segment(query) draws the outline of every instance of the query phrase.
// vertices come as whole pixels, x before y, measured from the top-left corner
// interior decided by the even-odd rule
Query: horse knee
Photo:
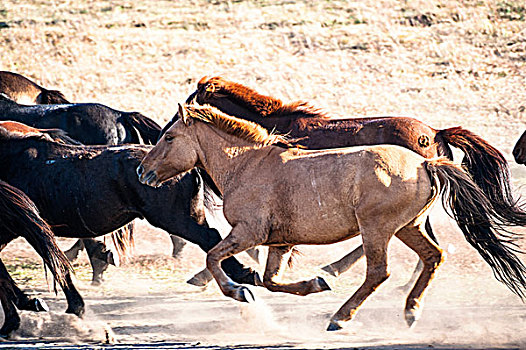
[[[273,292],[277,292],[278,290],[278,284],[275,282],[269,279],[264,278],[263,281],[263,286],[268,290]]]
[[[368,282],[374,290],[384,282],[390,277],[390,273],[387,269],[382,267],[383,268],[372,269],[367,271],[366,282]]]
[[[425,267],[427,269],[434,270],[440,266],[443,262],[445,259],[445,255],[442,250],[437,250],[435,251],[434,251],[430,254],[424,259],[422,259]]]

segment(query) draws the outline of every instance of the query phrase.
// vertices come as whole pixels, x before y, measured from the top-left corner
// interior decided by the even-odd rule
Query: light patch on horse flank
[[[379,182],[383,184],[385,187],[389,187],[391,183],[392,180],[391,177],[383,167],[376,167],[375,169],[375,173]]]
[[[19,104],[26,105],[35,105],[36,103],[35,99],[30,98],[28,95],[24,94],[17,96],[16,102]]]

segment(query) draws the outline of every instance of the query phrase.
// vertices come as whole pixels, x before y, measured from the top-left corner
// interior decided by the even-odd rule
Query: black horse
[[[21,136],[0,130],[0,164],[5,164],[0,169],[0,179],[7,181],[24,191],[35,203],[57,236],[86,238],[100,236],[113,231],[136,218],[144,218],[151,224],[177,236],[199,245],[205,252],[209,250],[221,240],[218,231],[207,226],[204,215],[205,211],[202,179],[196,169],[175,180],[171,181],[159,188],[153,188],[143,185],[138,181],[135,170],[152,146],[140,145],[108,146],[81,146],[64,145],[36,136]],[[254,271],[244,268],[235,258],[225,260],[224,267],[233,279],[241,283],[256,284],[260,278]]]
[[[133,143],[155,144],[161,129],[159,125],[149,118],[137,112],[128,112],[118,111],[98,103],[83,103],[52,105],[22,105],[15,102],[4,95],[0,95],[0,120],[10,120],[17,121],[36,128],[58,128],[67,132],[69,136],[82,143],[91,145],[102,144],[112,145],[116,144]]]
[[[155,144],[161,129],[157,123],[149,118],[137,112],[124,112],[115,110],[103,105],[92,103],[53,105],[37,105],[29,106],[19,104],[9,98],[0,94],[0,120],[10,120],[17,121],[36,128],[56,128],[64,130],[68,136],[84,144],[96,145],[101,144],[113,145],[127,143],[136,143]],[[87,239],[78,242],[66,253],[68,257],[74,258],[82,248],[86,247],[93,269],[93,283],[97,284],[102,281],[102,274],[113,259],[103,243],[91,239]],[[133,223],[111,234],[120,256],[125,256],[127,247],[133,240]],[[182,249],[185,243],[176,237],[172,236],[173,248],[172,256],[176,257]],[[14,96],[21,96],[14,94],[14,88],[4,84],[0,84],[0,88],[4,88]]]
[[[84,303],[73,283],[71,277],[72,270],[68,260],[56,244],[53,233],[48,225],[40,216],[34,203],[20,190],[0,180],[0,247],[4,248],[9,242],[18,237],[24,237],[41,257],[64,292],[68,301],[68,308],[66,312],[82,316],[84,309]],[[47,307],[44,302],[37,298],[33,299],[28,297],[19,289],[11,277],[2,261],[0,259],[0,299],[5,316],[5,320],[0,332],[0,337],[6,337],[19,327],[20,319],[14,306],[21,310],[40,311],[47,311]]]

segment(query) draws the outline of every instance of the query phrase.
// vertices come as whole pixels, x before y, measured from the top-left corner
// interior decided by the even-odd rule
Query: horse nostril
[[[137,168],[136,171],[137,175],[140,176],[142,175],[144,171],[144,168],[141,163]]]

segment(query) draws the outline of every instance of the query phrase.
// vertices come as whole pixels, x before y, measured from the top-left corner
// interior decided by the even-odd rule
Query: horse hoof
[[[79,306],[81,307],[73,308],[68,307],[68,309],[64,313],[73,314],[80,318],[84,318],[83,317],[85,310],[83,306]]]
[[[316,283],[319,289],[319,291],[326,291],[331,290],[330,286],[327,283],[322,277],[317,277],[315,280]]]
[[[102,285],[102,282],[99,280],[93,280],[91,283],[92,286],[98,286]]]
[[[322,270],[335,277],[339,276],[338,275],[338,273],[333,269],[331,265],[327,265],[327,266],[321,268]]]
[[[190,284],[199,287],[205,287],[208,283],[208,281],[206,281],[200,278],[196,275],[197,276],[194,276],[185,282],[188,284]]]
[[[412,309],[410,310],[406,310],[405,313],[405,319],[407,324],[409,328],[412,328],[415,324],[418,319],[419,319],[420,313],[418,310]]]
[[[238,301],[250,303],[254,303],[255,301],[255,297],[249,288],[245,287],[242,286],[237,289],[236,294],[236,298]]]
[[[260,273],[255,272],[254,275],[254,285],[260,287],[264,287],[264,285],[259,274]]]
[[[35,298],[33,301],[34,307],[34,311],[39,312],[49,312],[49,308],[47,304],[44,300],[39,298]]]
[[[107,263],[115,266],[118,267],[119,264],[118,261],[115,260],[113,252],[109,251],[106,256],[106,261]]]
[[[342,328],[337,322],[333,321],[332,320],[327,328],[327,331],[337,331],[342,329]]]

